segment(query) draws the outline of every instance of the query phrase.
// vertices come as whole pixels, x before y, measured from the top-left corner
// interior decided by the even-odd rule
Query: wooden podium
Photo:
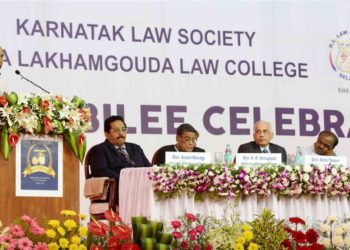
[[[65,140],[63,140],[63,197],[16,197],[16,158],[15,149],[11,152],[9,160],[5,161],[0,155],[0,221],[2,221],[4,225],[8,225],[16,219],[25,214],[37,219],[39,223],[45,222],[42,220],[51,219],[57,219],[61,210],[67,209],[79,212],[79,188],[80,184],[79,171],[80,166],[78,158],[74,154]]]

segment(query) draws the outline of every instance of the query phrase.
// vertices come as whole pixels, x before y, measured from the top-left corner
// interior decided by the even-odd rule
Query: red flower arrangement
[[[71,100],[66,99],[61,96],[47,94],[43,95],[37,95],[33,94],[25,95],[18,95],[14,92],[9,93],[2,93],[0,96],[0,130],[2,133],[1,137],[2,153],[5,160],[9,160],[9,155],[12,149],[17,143],[20,134],[42,135],[42,134],[54,136],[62,134],[69,144],[75,154],[82,163],[86,149],[86,141],[83,134],[91,129],[91,114],[90,110],[84,101],[76,96]]]
[[[205,227],[198,217],[190,213],[186,213],[180,220],[175,220],[170,223],[174,229],[172,235],[174,238],[173,250],[191,249],[196,250],[213,250],[212,246],[208,243],[204,237]]]
[[[316,230],[312,228],[307,229],[305,223],[305,221],[298,217],[293,217],[289,218],[289,220],[291,227],[285,227],[285,230],[288,232],[289,238],[287,239],[283,242],[283,246],[289,250],[308,250],[306,249],[315,250],[321,250],[325,249],[324,245],[320,244],[317,243],[319,238],[319,236]],[[290,228],[294,226],[294,229]],[[297,226],[300,225],[299,227]]]
[[[118,214],[111,210],[105,211],[105,216],[109,223],[109,225],[101,221],[97,221],[93,219],[93,221],[88,223],[88,229],[92,237],[88,240],[90,241],[90,245],[89,249],[92,250],[140,250],[140,248],[137,244],[133,243],[131,238],[132,232],[131,228],[124,224]]]

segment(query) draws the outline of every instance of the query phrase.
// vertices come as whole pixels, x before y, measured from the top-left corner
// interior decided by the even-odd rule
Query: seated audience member
[[[118,186],[119,177],[121,169],[131,167],[147,167],[151,166],[142,149],[139,145],[132,143],[126,142],[127,127],[122,116],[111,116],[104,121],[105,141],[92,147],[90,150],[90,163],[92,176],[97,177],[110,177],[115,178]]]
[[[338,138],[333,132],[326,130],[319,132],[319,134],[317,140],[314,144],[306,148],[303,148],[303,155],[317,155],[332,156],[336,156],[336,154],[334,150],[338,143]]]
[[[282,147],[278,145],[274,144],[270,142],[273,138],[273,134],[271,126],[269,122],[263,121],[259,121],[254,124],[253,131],[253,135],[254,141],[252,141],[248,143],[240,145],[238,149],[237,153],[280,153],[282,156],[282,162],[285,163],[287,162],[287,155],[286,150]]]
[[[180,125],[177,129],[176,136],[176,144],[164,146],[158,149],[155,153],[152,159],[152,164],[154,165],[158,165],[165,164],[165,153],[168,152],[205,152],[205,150],[196,146],[197,141],[199,136],[199,134],[195,128],[191,125],[186,123]]]

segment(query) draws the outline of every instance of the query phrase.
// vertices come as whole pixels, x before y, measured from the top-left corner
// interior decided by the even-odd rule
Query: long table
[[[131,217],[143,215],[155,220],[162,220],[168,222],[182,215],[186,212],[205,215],[211,215],[221,219],[224,216],[230,216],[230,209],[226,214],[224,209],[233,204],[234,200],[226,198],[219,201],[214,201],[207,199],[203,201],[195,201],[193,197],[186,194],[169,199],[159,201],[153,191],[151,181],[147,178],[147,173],[153,170],[150,168],[126,168],[121,171],[119,187],[119,213],[125,223],[130,224]],[[275,195],[271,195],[266,198],[262,198],[255,195],[251,195],[244,198],[240,198],[236,209],[240,214],[240,218],[245,221],[250,221],[265,208],[271,209],[277,218],[284,219],[297,216],[308,221],[318,221],[326,219],[329,215],[350,217],[350,204],[348,198],[343,196],[334,197],[320,196],[283,197],[279,198]]]

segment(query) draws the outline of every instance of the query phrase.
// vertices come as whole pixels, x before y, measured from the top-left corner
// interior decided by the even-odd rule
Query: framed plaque
[[[16,146],[16,196],[48,197],[63,197],[63,141],[62,137],[38,136],[33,136],[23,135]]]

